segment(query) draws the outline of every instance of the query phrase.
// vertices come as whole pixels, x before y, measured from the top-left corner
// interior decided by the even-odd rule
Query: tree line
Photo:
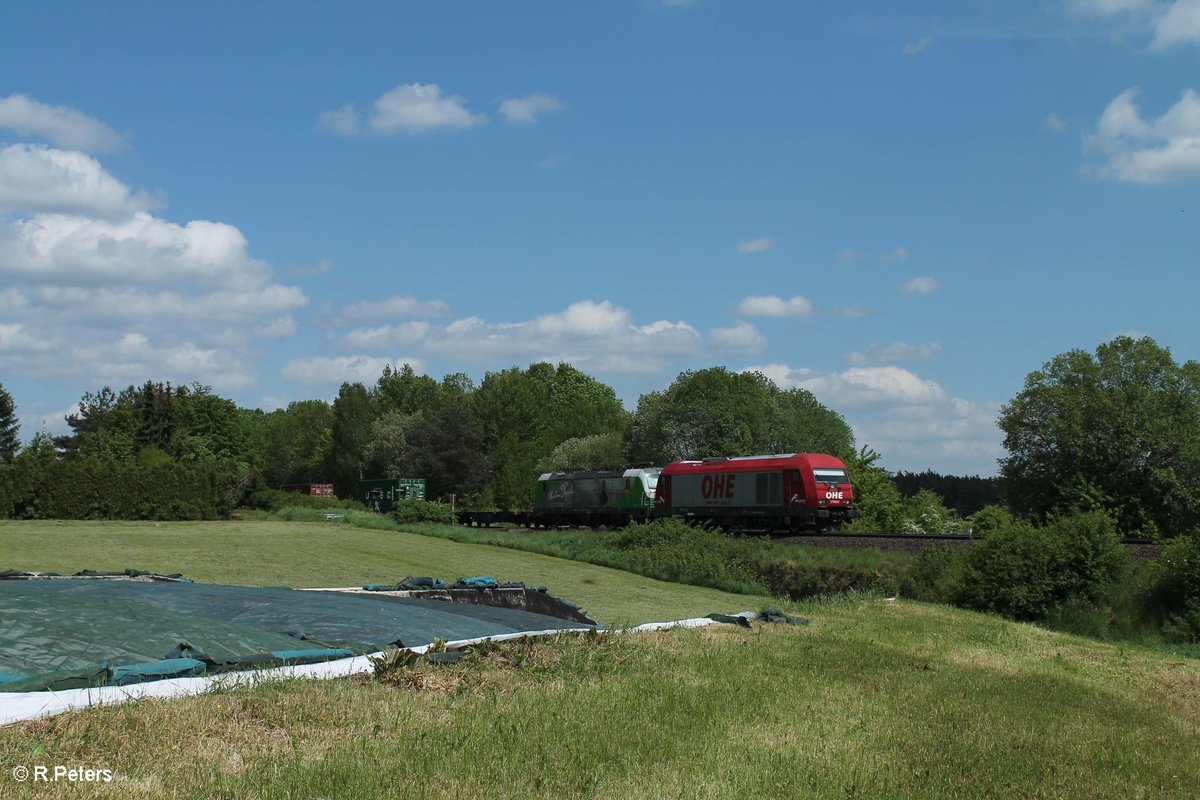
[[[1151,338],[1118,337],[1090,352],[1072,349],[1028,374],[1023,389],[1001,409],[998,421],[1006,449],[998,479],[889,472],[879,466],[880,453],[859,445],[843,417],[803,389],[781,389],[762,374],[716,367],[683,372],[665,389],[643,395],[632,413],[624,409],[612,388],[566,363],[539,363],[487,373],[478,385],[461,372],[438,380],[405,366],[385,368],[374,384],[344,383],[333,401],[299,400],[273,412],[242,408],[203,385],[177,386],[156,382],[84,393],[64,435],[52,438],[40,433],[21,448],[12,397],[0,385],[0,516],[39,514],[31,474],[50,476],[61,465],[175,465],[202,472],[218,497],[201,514],[236,503],[256,487],[301,483],[333,483],[339,497],[352,498],[360,478],[424,477],[430,499],[455,495],[463,506],[522,510],[531,506],[535,476],[545,471],[666,463],[675,459],[802,451],[831,453],[847,461],[860,506],[859,530],[953,530],[997,502],[1019,517],[1040,523],[1074,513],[1103,512],[1123,533],[1170,536],[1200,527],[1200,363],[1179,363]]]

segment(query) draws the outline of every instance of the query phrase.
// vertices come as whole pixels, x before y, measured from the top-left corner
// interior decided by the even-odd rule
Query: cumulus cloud
[[[737,307],[737,312],[744,316],[787,317],[798,316],[807,316],[813,313],[815,309],[812,303],[805,297],[797,295],[785,300],[777,296],[750,296],[743,298]]]
[[[11,130],[21,136],[45,140],[60,147],[93,152],[107,152],[122,149],[127,145],[129,136],[119,134],[100,121],[77,110],[64,106],[48,105],[22,94],[14,94],[0,99],[0,128]]]
[[[561,312],[545,314],[528,321],[505,323],[490,323],[479,317],[470,316],[430,329],[422,344],[426,351],[465,361],[488,363],[500,359],[524,358],[567,361],[582,368],[603,372],[652,372],[664,368],[667,358],[698,352],[703,337],[697,329],[683,321],[660,320],[646,324],[636,324],[629,310],[606,301],[583,300],[572,304]]]
[[[309,301],[300,289],[279,283],[271,265],[250,255],[247,240],[235,226],[205,219],[176,223],[150,212],[162,204],[158,197],[131,189],[111,176],[96,159],[79,151],[25,143],[0,147],[0,335],[0,374],[19,374],[30,380],[64,380],[114,386],[148,379],[208,383],[219,391],[243,388],[258,379],[251,342],[292,336],[299,326],[293,314]],[[99,149],[114,143],[84,115],[22,98],[0,101],[0,118],[7,127],[25,130],[68,144]]]
[[[446,317],[454,315],[454,309],[447,303],[440,300],[421,300],[411,295],[396,295],[377,301],[363,301],[346,306],[331,322],[335,324],[344,324],[369,319],[383,319],[401,317]]]
[[[535,123],[540,115],[565,108],[565,104],[553,95],[543,92],[537,92],[523,97],[504,99],[498,109],[508,122],[520,124],[530,124]]]
[[[772,237],[762,237],[755,239],[742,241],[737,245],[736,250],[739,254],[750,254],[762,252],[770,249],[774,246],[775,242]]]
[[[335,357],[318,357],[294,359],[286,363],[281,370],[282,377],[297,383],[320,386],[337,386],[344,382],[357,382],[372,386],[382,373],[385,366],[398,367],[407,363],[417,372],[424,372],[424,364],[418,359],[407,358],[399,359],[382,358],[360,355],[348,355]]]
[[[41,214],[0,225],[0,276],[12,281],[39,282],[68,282],[74,285],[116,281],[122,283],[175,284],[184,279],[233,288],[250,288],[260,286],[270,271],[269,265],[248,256],[246,240],[236,227],[223,223],[198,220],[179,225],[141,211],[116,221],[79,215]]]
[[[846,361],[855,366],[867,366],[877,364],[894,364],[932,360],[941,350],[941,346],[938,342],[915,343],[897,341],[884,345],[873,342],[866,351],[853,351],[847,354]]]
[[[1122,17],[1146,32],[1154,35],[1149,45],[1151,50],[1159,51],[1190,44],[1200,44],[1200,0],[1068,0],[1068,8],[1077,15],[1107,18]]]
[[[328,338],[334,345],[342,349],[353,350],[389,350],[398,346],[412,345],[423,341],[428,335],[431,328],[430,324],[422,319],[399,324],[357,328],[340,335],[332,335]]]
[[[345,136],[355,136],[364,128],[377,135],[422,134],[437,130],[466,129],[485,122],[487,117],[467,110],[465,98],[455,95],[445,95],[437,84],[408,83],[397,86],[377,98],[368,112],[362,114],[352,103],[320,113],[317,127]]]
[[[709,341],[717,350],[728,353],[735,353],[756,354],[767,348],[767,341],[754,325],[740,320],[733,327],[712,329],[708,335]]]
[[[996,459],[1003,455],[1002,436],[995,423],[1000,407],[998,403],[973,401],[953,396],[939,384],[908,370],[893,366],[855,367],[839,372],[823,374],[807,368],[772,363],[749,367],[745,371],[760,371],[783,389],[802,388],[812,392],[818,401],[844,414],[860,444],[867,444],[883,454],[885,463],[923,464],[950,472],[992,474],[995,470]]]
[[[889,262],[895,262],[907,260],[909,253],[908,249],[904,247],[897,247],[892,250],[885,253],[880,256],[881,260]]]
[[[1101,116],[1095,131],[1085,138],[1084,150],[1100,158],[1100,163],[1090,168],[1100,178],[1137,183],[1153,184],[1200,178],[1200,96],[1192,89],[1185,90],[1177,103],[1157,119],[1144,119],[1136,103],[1138,90],[1133,88],[1123,92],[1111,101]]]
[[[65,151],[32,144],[15,144],[0,148],[0,213],[19,211],[26,213],[53,212],[91,214],[103,216],[126,215],[159,207],[162,200],[146,193],[136,193],[106,172],[94,158],[77,151]]]
[[[933,43],[933,36],[925,35],[919,39],[906,42],[901,49],[904,56],[914,56],[928,49]]]
[[[940,287],[940,285],[936,278],[927,276],[915,277],[904,282],[900,287],[900,291],[909,294],[930,294],[937,291]]]

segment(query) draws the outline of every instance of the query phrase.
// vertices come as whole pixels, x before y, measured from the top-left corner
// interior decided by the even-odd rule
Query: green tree
[[[20,441],[18,436],[19,428],[16,415],[16,406],[11,396],[0,383],[0,462],[10,463],[20,448]]]
[[[562,442],[546,457],[539,461],[537,468],[539,473],[585,469],[618,468],[624,464],[624,444],[620,432],[581,437],[573,437]]]
[[[1027,376],[1023,390],[1002,409],[999,421],[1009,455],[1001,461],[1002,484],[1009,505],[1019,513],[1041,521],[1052,514],[1096,510],[1107,512],[1124,532],[1160,532],[1168,536],[1196,527],[1200,520],[1200,365],[1193,361],[1180,364],[1150,338],[1119,337],[1097,348],[1095,355],[1076,349],[1060,355]]]
[[[367,459],[370,440],[370,427],[375,418],[370,393],[364,385],[357,383],[342,383],[333,407],[329,472],[332,477],[337,494],[342,497],[350,497],[356,494],[358,481],[364,477],[363,470]]]
[[[405,363],[398,369],[386,364],[372,394],[377,414],[382,415],[392,411],[407,415],[416,413],[433,406],[439,387],[438,382],[430,376],[417,374],[410,364]]]
[[[643,394],[629,430],[628,451],[632,460],[663,463],[676,459],[693,459],[716,456],[738,456],[785,452],[827,452],[846,459],[854,453],[853,433],[840,415],[820,404],[811,393],[800,388],[782,392],[770,379],[758,372],[736,373],[720,366],[707,369],[681,373],[666,391]]]
[[[321,483],[330,482],[333,410],[324,400],[303,400],[290,403],[286,409],[278,409],[265,415],[259,428],[264,480],[270,486],[297,483]]]
[[[480,425],[483,456],[494,468],[494,477],[489,485],[498,506],[513,508],[528,508],[531,504],[538,462],[566,439],[612,432],[623,432],[629,420],[613,389],[564,362],[556,366],[540,361],[523,370],[517,367],[487,374],[478,389],[470,395],[471,414]]]

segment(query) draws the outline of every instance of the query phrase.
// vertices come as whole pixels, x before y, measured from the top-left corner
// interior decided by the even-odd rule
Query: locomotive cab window
[[[815,479],[818,483],[835,484],[842,484],[849,483],[845,470],[834,468],[814,468],[813,472]]]

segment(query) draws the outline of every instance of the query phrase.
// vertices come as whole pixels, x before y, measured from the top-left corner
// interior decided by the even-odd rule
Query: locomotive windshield
[[[832,468],[814,468],[813,472],[816,482],[820,483],[835,484],[844,484],[849,482],[846,472],[842,469]]]
[[[645,475],[649,488],[652,490],[656,488],[659,477],[659,471],[646,471]]]

